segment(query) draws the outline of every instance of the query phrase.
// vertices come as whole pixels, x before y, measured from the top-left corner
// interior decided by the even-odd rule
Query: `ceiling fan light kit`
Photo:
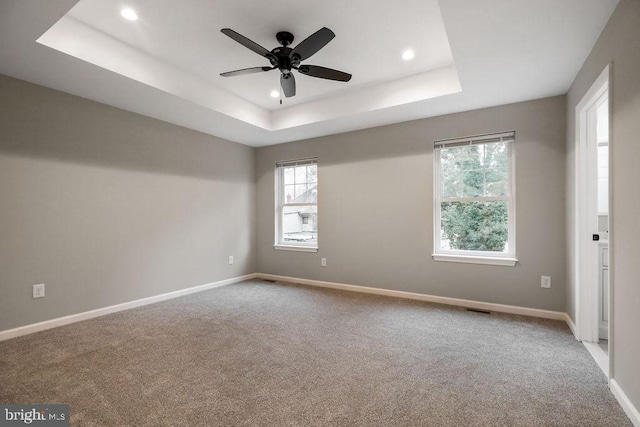
[[[336,36],[330,29],[323,27],[300,43],[294,48],[289,47],[295,38],[292,33],[285,31],[281,31],[276,34],[276,40],[282,45],[270,51],[231,29],[223,28],[221,32],[259,55],[269,60],[271,66],[254,67],[221,73],[222,77],[229,77],[264,72],[276,69],[280,70],[280,82],[282,90],[286,97],[293,97],[296,93],[296,83],[292,70],[296,70],[307,76],[337,81],[348,82],[352,76],[348,73],[324,67],[312,65],[301,65],[301,62],[309,58],[329,43]]]

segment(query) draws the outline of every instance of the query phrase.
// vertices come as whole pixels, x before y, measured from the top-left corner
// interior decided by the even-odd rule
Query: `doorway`
[[[577,338],[583,342],[598,364],[608,377],[609,371],[611,300],[611,292],[609,284],[609,206],[610,202],[609,165],[610,122],[609,117],[610,108],[609,99],[609,66],[607,66],[583,98],[576,108],[576,175],[575,234],[576,320],[576,328]]]

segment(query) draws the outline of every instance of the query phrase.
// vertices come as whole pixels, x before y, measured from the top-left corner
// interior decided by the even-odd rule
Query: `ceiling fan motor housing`
[[[285,31],[281,31],[276,34],[276,38],[282,46],[274,49],[270,52],[277,58],[277,64],[272,61],[272,65],[278,68],[287,79],[291,73],[291,68],[299,66],[300,58],[298,55],[291,56],[292,48],[287,47],[292,44],[294,37],[292,33]]]
[[[286,47],[277,47],[270,52],[275,55],[277,62],[273,65],[277,67],[283,74],[289,74],[293,66],[297,66],[300,62],[299,59],[296,61],[290,57],[290,54],[293,49]]]

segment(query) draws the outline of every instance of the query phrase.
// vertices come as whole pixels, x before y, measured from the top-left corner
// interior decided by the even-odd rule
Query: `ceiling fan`
[[[228,28],[223,28],[221,32],[256,53],[268,59],[272,66],[255,67],[220,73],[224,77],[228,77],[269,71],[277,68],[281,72],[280,81],[282,89],[286,97],[293,97],[296,93],[296,84],[292,70],[296,70],[304,75],[331,80],[347,82],[352,78],[351,74],[329,68],[313,65],[301,65],[300,63],[315,54],[333,39],[335,35],[330,29],[323,27],[300,43],[294,48],[289,48],[295,37],[289,32],[283,31],[276,33],[276,39],[282,45],[269,51],[246,37]]]

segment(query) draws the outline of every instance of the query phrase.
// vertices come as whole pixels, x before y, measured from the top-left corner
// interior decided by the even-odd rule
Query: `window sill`
[[[434,261],[454,262],[461,263],[481,264],[488,265],[508,266],[513,267],[519,261],[515,258],[497,257],[469,256],[465,255],[443,254],[433,254],[432,256]]]
[[[279,250],[289,251],[310,252],[318,252],[318,248],[316,247],[306,246],[284,245],[279,244],[275,244],[274,246],[273,244],[274,249]]]

